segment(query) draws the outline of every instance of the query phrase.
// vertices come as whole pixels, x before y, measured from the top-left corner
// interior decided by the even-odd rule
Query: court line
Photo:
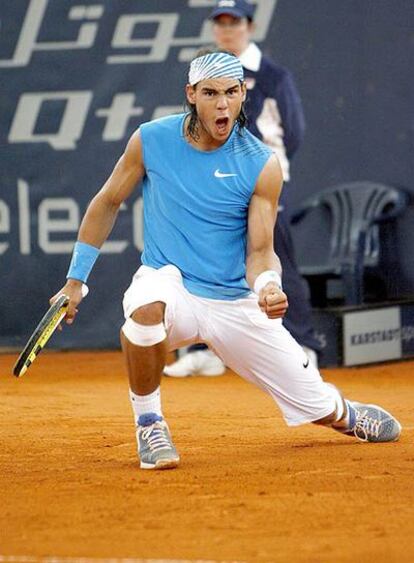
[[[199,559],[195,560],[183,559],[153,559],[131,558],[96,558],[74,557],[65,557],[49,556],[45,557],[23,556],[4,556],[0,555],[0,563],[246,563],[241,561],[231,561],[203,560]]]

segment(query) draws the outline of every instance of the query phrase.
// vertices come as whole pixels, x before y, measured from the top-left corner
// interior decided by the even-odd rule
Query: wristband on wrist
[[[272,282],[276,283],[281,290],[282,288],[281,276],[276,271],[272,270],[267,270],[258,275],[254,283],[254,291],[258,296],[260,292],[264,287],[267,283]]]
[[[68,278],[79,280],[85,284],[91,271],[100,252],[98,248],[83,242],[77,241],[75,244],[69,269],[66,277]]]

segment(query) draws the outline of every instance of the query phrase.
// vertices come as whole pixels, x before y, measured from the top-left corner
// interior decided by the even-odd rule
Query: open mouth
[[[215,120],[215,124],[220,135],[226,133],[228,129],[229,119],[228,117],[220,117]]]

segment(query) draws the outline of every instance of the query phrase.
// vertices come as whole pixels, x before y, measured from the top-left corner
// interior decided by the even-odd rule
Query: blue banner
[[[2,0],[0,7],[0,347],[21,347],[47,307],[49,298],[63,285],[79,223],[89,201],[107,178],[132,132],[145,120],[182,110],[188,62],[200,47],[212,42],[208,15],[215,0],[81,0]],[[414,163],[412,156],[412,76],[414,3],[403,0],[392,2],[330,1],[255,0],[255,39],[266,52],[293,71],[303,99],[308,126],[307,139],[293,163],[293,203],[315,191],[339,181],[362,179],[384,181],[413,189]],[[121,298],[140,262],[140,254],[143,247],[140,188],[122,208],[115,227],[90,278],[91,295],[82,303],[76,324],[53,338],[52,347],[118,347],[118,330],[122,322]],[[411,209],[401,221],[393,280],[396,293],[414,292],[413,213]],[[299,234],[299,254],[311,259],[319,245],[309,245],[309,233]],[[317,227],[311,241],[317,240]]]
[[[1,90],[0,141],[2,148],[0,196],[0,347],[21,347],[48,305],[48,299],[63,285],[77,231],[87,204],[106,179],[123,150],[127,140],[140,123],[169,113],[182,111],[188,62],[201,46],[212,42],[208,15],[214,2],[207,0],[172,1],[160,0],[111,2],[31,0],[25,1],[3,0],[0,9],[0,72]],[[140,262],[142,247],[142,203],[138,187],[135,195],[122,206],[114,231],[106,244],[90,278],[90,294],[81,305],[76,324],[53,337],[52,347],[111,347],[119,345],[118,333],[123,319],[121,304],[123,294]],[[265,39],[274,15],[276,0],[258,0],[257,5],[257,42]]]

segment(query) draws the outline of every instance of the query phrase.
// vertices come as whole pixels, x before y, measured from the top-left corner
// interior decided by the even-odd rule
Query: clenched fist
[[[285,315],[288,308],[288,300],[286,295],[278,286],[275,282],[269,282],[260,290],[259,297],[259,305],[261,310],[271,319],[281,318]]]

